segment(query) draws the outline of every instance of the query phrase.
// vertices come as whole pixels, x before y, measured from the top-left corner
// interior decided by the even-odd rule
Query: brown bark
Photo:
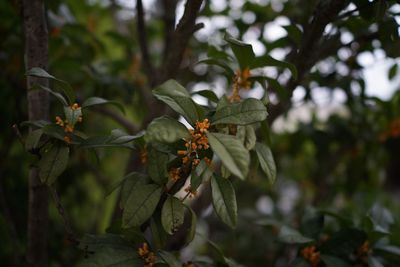
[[[48,204],[48,190],[47,186],[41,183],[38,174],[38,169],[31,167],[29,174],[29,190],[27,230],[28,242],[26,257],[28,266],[39,267],[47,266],[48,256],[47,252]],[[48,54],[48,34],[45,19],[45,10],[43,0],[23,0],[23,17],[25,44],[25,59],[26,71],[36,66],[47,70]],[[30,120],[49,119],[49,97],[47,92],[39,90],[31,90],[34,84],[40,84],[44,86],[48,86],[48,80],[31,77],[27,77],[28,116]]]

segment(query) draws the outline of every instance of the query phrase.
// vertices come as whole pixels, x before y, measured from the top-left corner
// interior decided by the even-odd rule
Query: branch
[[[70,241],[75,245],[78,245],[80,242],[72,229],[72,227],[68,217],[62,204],[58,194],[55,188],[51,186],[50,190],[57,209],[59,213],[63,220],[66,233],[67,233],[68,239]]]
[[[29,173],[29,192],[28,213],[27,232],[28,240],[26,258],[28,267],[46,267],[48,264],[48,237],[48,189],[46,185],[41,183],[39,176],[39,172],[37,168],[31,167]],[[47,70],[48,58],[48,33],[45,18],[44,0],[22,0],[23,16],[23,21],[26,71],[36,66]],[[42,90],[31,90],[34,84],[38,84],[48,87],[48,80],[32,77],[27,77],[27,83],[28,115],[29,120],[38,120],[43,119],[47,120],[49,116],[49,97],[48,93]]]
[[[144,17],[145,17],[142,1],[141,0],[137,0],[136,6],[137,14],[137,29],[139,44],[141,51],[144,68],[147,76],[150,81],[150,83],[153,87],[155,80],[156,82],[156,77],[155,70],[151,62],[148,49],[147,37]]]
[[[189,41],[194,32],[202,28],[204,24],[196,24],[196,20],[203,0],[187,0],[185,7],[184,13],[178,24],[176,29],[172,36],[171,44],[170,46],[172,50],[168,53],[161,69],[160,80],[157,82],[161,83],[167,80],[176,76],[179,70],[180,65],[182,61],[183,55]]]
[[[292,51],[288,56],[288,61],[293,63],[296,67],[298,71],[298,80],[290,79],[285,87],[288,91],[290,97],[286,100],[281,101],[276,105],[271,105],[270,110],[269,123],[271,123],[280,115],[290,108],[290,98],[295,88],[302,83],[304,77],[310,70],[320,59],[316,56],[318,52],[320,44],[320,41],[323,35],[325,27],[330,23],[336,20],[340,11],[345,8],[347,1],[345,0],[332,0],[328,1],[324,0],[320,0],[314,11],[314,15],[310,23],[305,26],[302,42],[298,51],[294,49]]]
[[[164,65],[168,54],[171,49],[171,43],[173,39],[173,36],[175,28],[176,12],[177,0],[164,0],[160,2],[163,6],[163,18],[165,27],[164,28],[164,44],[163,59],[163,63]]]
[[[120,114],[110,109],[102,107],[97,107],[93,110],[95,110],[98,112],[111,118],[125,128],[128,132],[128,133],[133,134],[139,131],[138,127],[130,121]]]

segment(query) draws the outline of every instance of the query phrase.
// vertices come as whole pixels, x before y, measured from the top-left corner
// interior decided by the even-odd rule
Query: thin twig
[[[97,107],[93,110],[95,110],[98,112],[111,118],[122,126],[131,134],[135,133],[139,131],[138,127],[130,121],[125,118],[125,117],[114,111],[110,109],[102,107]]]
[[[18,124],[13,124],[12,127],[13,130],[16,135],[23,146],[25,146],[25,142],[24,138],[23,138],[21,133],[17,125]]]
[[[69,219],[62,204],[58,194],[55,188],[54,187],[50,187],[50,191],[51,193],[57,209],[64,222],[64,227],[68,237],[68,240],[72,242],[74,245],[78,245],[80,242],[73,230]]]

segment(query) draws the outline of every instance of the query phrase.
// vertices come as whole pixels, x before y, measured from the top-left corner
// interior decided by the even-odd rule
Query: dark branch
[[[323,36],[325,27],[330,23],[336,20],[340,12],[345,8],[347,1],[345,0],[332,0],[328,1],[320,0],[315,9],[313,18],[310,23],[305,26],[303,38],[300,47],[298,51],[294,49],[288,56],[288,61],[293,63],[296,67],[298,71],[298,80],[290,79],[285,87],[288,90],[289,96],[291,96],[295,88],[303,82],[305,76],[310,70],[320,59],[317,55],[321,44],[321,39]],[[290,105],[290,97],[288,99],[282,100],[276,105],[270,105],[270,115],[268,119],[271,124],[279,115],[280,115],[289,109]]]
[[[145,15],[142,2],[141,0],[137,0],[136,6],[137,14],[137,29],[139,44],[141,50],[142,58],[143,65],[147,76],[149,80],[151,85],[154,85],[156,74],[155,75],[155,70],[151,62],[148,47],[146,30],[145,21]]]
[[[164,29],[164,44],[163,59],[164,65],[167,58],[168,53],[171,49],[171,43],[173,39],[173,36],[175,28],[176,12],[177,0],[161,0],[161,3],[163,7],[163,11]]]
[[[120,114],[110,109],[102,107],[99,107],[95,108],[96,111],[111,118],[125,128],[128,132],[128,133],[133,134],[139,131],[138,127],[130,121]]]
[[[170,46],[172,51],[168,51],[166,58],[161,70],[162,70],[160,77],[159,83],[161,83],[168,79],[173,78],[177,75],[185,50],[190,39],[194,32],[204,26],[201,24],[196,24],[196,20],[203,0],[188,0],[185,5],[185,10],[183,15],[179,22],[175,31],[172,36],[171,44]]]

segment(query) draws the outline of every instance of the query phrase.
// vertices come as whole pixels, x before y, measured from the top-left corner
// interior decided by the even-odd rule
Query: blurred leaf
[[[324,224],[324,215],[321,213],[310,210],[306,212],[302,218],[301,225],[300,229],[301,233],[309,237],[311,237],[317,239],[323,228]]]
[[[298,75],[296,67],[292,64],[288,62],[278,60],[268,55],[264,55],[256,58],[255,59],[251,65],[251,69],[265,67],[270,66],[274,66],[284,68],[288,68],[291,72],[294,80],[298,79]]]
[[[302,32],[296,25],[292,24],[290,25],[282,26],[286,31],[290,39],[292,39],[294,42],[298,47],[300,46],[303,33]]]
[[[148,126],[146,132],[145,139],[149,142],[174,143],[179,140],[190,137],[188,129],[181,123],[174,119],[167,116],[163,116],[153,120]]]
[[[379,258],[373,257],[368,257],[368,266],[371,267],[384,267],[386,266],[382,264],[378,259]]]
[[[198,95],[202,96],[206,98],[210,101],[216,103],[218,103],[219,99],[217,95],[211,90],[199,90],[201,91],[196,91],[191,94],[194,95]]]
[[[151,235],[154,243],[156,247],[161,248],[163,248],[164,247],[167,240],[168,235],[165,231],[161,223],[161,220],[160,215],[157,211],[156,214],[154,214],[150,221],[150,225]]]
[[[135,185],[132,189],[126,202],[122,216],[123,227],[127,228],[135,226],[139,226],[149,219],[153,213],[157,205],[162,193],[162,189],[159,185],[149,184],[147,185]]]
[[[41,78],[45,78],[50,79],[56,82],[61,88],[64,93],[67,97],[69,101],[70,104],[74,103],[75,99],[76,98],[75,93],[71,86],[66,82],[57,78],[50,74],[42,68],[34,67],[27,71],[26,75],[28,76],[32,76]]]
[[[32,89],[38,89],[43,90],[49,93],[53,96],[64,106],[68,106],[67,100],[65,99],[63,95],[57,92],[55,92],[49,88],[38,84],[36,85],[34,85]]]
[[[251,45],[238,40],[234,38],[228,33],[226,33],[224,38],[226,42],[227,41],[231,48],[239,64],[241,70],[243,70],[247,68],[250,68],[255,56],[253,49]]]
[[[250,157],[249,153],[243,145],[240,140],[235,137],[228,135],[218,133],[214,133],[208,132],[207,135],[210,145],[215,154],[220,158],[222,162],[233,174],[242,179],[246,177],[249,169]]]
[[[126,113],[125,112],[123,105],[116,101],[112,101],[108,100],[98,97],[91,97],[87,99],[82,103],[82,109],[83,109],[91,107],[98,105],[110,104],[116,106],[122,113]]]
[[[276,167],[274,159],[271,151],[269,147],[266,145],[262,143],[257,142],[255,146],[255,149],[261,168],[266,175],[268,179],[271,184],[274,184],[276,180]]]
[[[321,253],[339,256],[345,256],[353,252],[362,245],[362,243],[368,238],[365,232],[358,229],[352,228],[346,228],[340,230],[332,235],[326,242],[321,245],[320,249]]]
[[[215,175],[211,178],[212,197],[213,205],[215,211],[221,220],[226,224],[232,228],[235,228],[237,220],[237,206],[235,192],[233,187],[231,183],[228,179]]]
[[[304,236],[296,230],[292,228],[286,226],[282,226],[278,235],[278,238],[281,242],[289,244],[303,244],[313,242],[314,240],[310,238]]]
[[[68,124],[73,126],[74,125],[79,121],[79,119],[82,115],[82,113],[81,108],[73,109],[69,106],[65,106],[64,109],[64,111],[65,117],[68,122]]]
[[[268,114],[267,110],[263,103],[259,100],[253,98],[249,98],[244,100],[243,102],[231,104],[217,109],[215,114],[211,119],[211,125],[220,124],[227,124],[246,125],[265,120]]]
[[[196,234],[197,218],[196,213],[190,207],[185,205],[185,206],[190,212],[191,222],[190,220],[190,225],[186,238],[186,244],[188,244],[194,240]]]
[[[320,256],[322,261],[326,264],[326,267],[350,267],[352,266],[348,263],[339,258],[332,256],[323,254]]]
[[[164,203],[163,208],[162,206],[161,222],[165,231],[171,235],[174,234],[183,223],[184,221],[184,206],[182,202],[177,198],[172,196],[168,196],[167,200]]]
[[[196,64],[204,64],[217,66],[222,68],[224,71],[227,77],[233,78],[235,75],[234,71],[223,61],[217,59],[211,58],[208,58],[201,60]]]
[[[172,253],[162,250],[158,252],[158,254],[163,261],[170,267],[182,267],[182,265],[178,260]]]
[[[52,123],[44,120],[32,120],[30,121],[25,121],[20,124],[22,127],[29,126],[33,126],[39,128],[41,128],[47,125],[51,124]]]
[[[40,170],[39,175],[42,182],[47,184],[52,185],[60,174],[66,169],[68,163],[69,155],[69,147],[59,144],[54,144],[50,148],[46,148],[38,164]]]
[[[393,78],[397,75],[398,69],[398,65],[399,64],[395,63],[390,67],[388,74],[388,78],[389,80],[393,80]]]
[[[38,145],[41,137],[43,133],[43,132],[40,128],[29,133],[26,139],[25,140],[25,149],[28,151],[30,151],[37,148]]]
[[[310,264],[308,262],[301,258],[297,258],[288,266],[291,267],[310,267]]]
[[[201,121],[204,117],[204,109],[193,101],[190,97],[190,95],[184,87],[174,80],[168,80],[153,90],[153,95],[158,99],[162,101],[172,108],[172,109],[186,118],[191,125],[194,125],[196,121]]]

